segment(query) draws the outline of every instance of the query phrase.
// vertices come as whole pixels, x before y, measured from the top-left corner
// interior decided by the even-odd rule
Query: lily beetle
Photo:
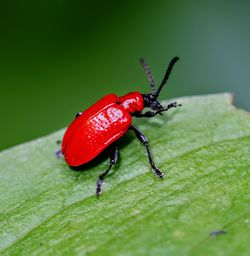
[[[64,135],[61,148],[61,152],[69,166],[74,167],[82,166],[94,159],[105,149],[110,146],[110,161],[107,170],[100,175],[96,184],[96,195],[99,196],[102,192],[103,182],[110,170],[112,166],[116,164],[118,157],[118,148],[116,142],[122,136],[129,130],[133,131],[146,150],[149,162],[153,171],[159,178],[163,178],[163,174],[154,163],[147,139],[142,132],[132,125],[132,117],[142,117],[151,118],[166,111],[181,105],[176,102],[172,102],[164,108],[157,99],[161,91],[168,79],[174,65],[178,61],[179,57],[175,57],[170,61],[163,79],[157,90],[153,76],[148,66],[142,58],[140,61],[151,86],[152,92],[144,94],[137,92],[132,92],[120,97],[114,94],[109,94],[105,96],[86,110],[77,114],[74,120],[67,129]],[[141,113],[145,108],[149,108],[151,110]]]

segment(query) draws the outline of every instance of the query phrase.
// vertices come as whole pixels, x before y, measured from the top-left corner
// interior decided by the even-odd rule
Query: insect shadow
[[[136,139],[134,135],[129,132],[127,132],[124,136],[119,139],[114,143],[110,145],[96,157],[92,160],[89,162],[79,166],[75,167],[69,167],[74,171],[83,172],[96,167],[102,163],[105,162],[107,162],[107,167],[109,160],[111,151],[114,146],[118,147],[119,150],[127,146],[135,139]],[[114,166],[114,172],[113,172],[108,175],[111,176],[112,176],[115,171],[120,168],[121,159],[122,157],[120,153],[118,159],[117,163]]]

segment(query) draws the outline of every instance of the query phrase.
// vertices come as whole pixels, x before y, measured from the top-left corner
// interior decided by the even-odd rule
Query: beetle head
[[[163,106],[158,102],[156,97],[152,93],[148,93],[146,94],[142,94],[144,103],[144,107],[147,107],[152,109],[153,110],[158,111],[163,109]]]
[[[162,110],[163,108],[157,100],[158,97],[162,89],[165,85],[166,84],[170,74],[172,70],[174,65],[179,59],[178,57],[174,57],[170,62],[168,66],[163,79],[161,83],[158,88],[159,89],[156,88],[154,79],[150,69],[144,60],[145,59],[141,59],[140,61],[142,66],[145,71],[147,76],[150,83],[151,89],[152,89],[152,93],[143,94],[144,104],[145,107],[148,107],[154,110],[159,111],[157,110]]]

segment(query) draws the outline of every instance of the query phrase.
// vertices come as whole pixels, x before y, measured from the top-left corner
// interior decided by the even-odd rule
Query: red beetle
[[[105,172],[99,176],[97,182],[96,195],[99,196],[101,194],[104,177],[108,174],[112,166],[117,162],[118,156],[118,149],[115,142],[126,133],[129,129],[133,131],[142,144],[145,146],[150,164],[154,172],[158,177],[162,178],[163,174],[154,163],[149,147],[147,139],[136,127],[132,126],[132,116],[137,117],[153,117],[174,107],[181,106],[175,102],[171,103],[164,108],[157,100],[157,99],[163,87],[166,83],[174,65],[179,58],[178,57],[174,57],[169,64],[163,79],[157,91],[154,80],[154,79],[150,70],[142,58],[141,63],[147,75],[152,89],[152,93],[142,94],[138,92],[132,92],[120,97],[114,94],[109,94],[105,96],[93,105],[83,112],[78,113],[73,121],[65,132],[62,143],[61,151],[68,165],[72,167],[77,167],[89,162],[95,158],[105,149],[111,145],[109,166]],[[154,111],[142,112],[144,108],[149,108]]]

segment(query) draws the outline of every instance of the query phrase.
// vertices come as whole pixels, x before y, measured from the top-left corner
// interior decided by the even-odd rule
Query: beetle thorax
[[[144,107],[143,100],[143,96],[138,92],[132,92],[120,97],[119,96],[120,103],[128,112],[132,114],[136,112],[140,112],[142,111]]]

